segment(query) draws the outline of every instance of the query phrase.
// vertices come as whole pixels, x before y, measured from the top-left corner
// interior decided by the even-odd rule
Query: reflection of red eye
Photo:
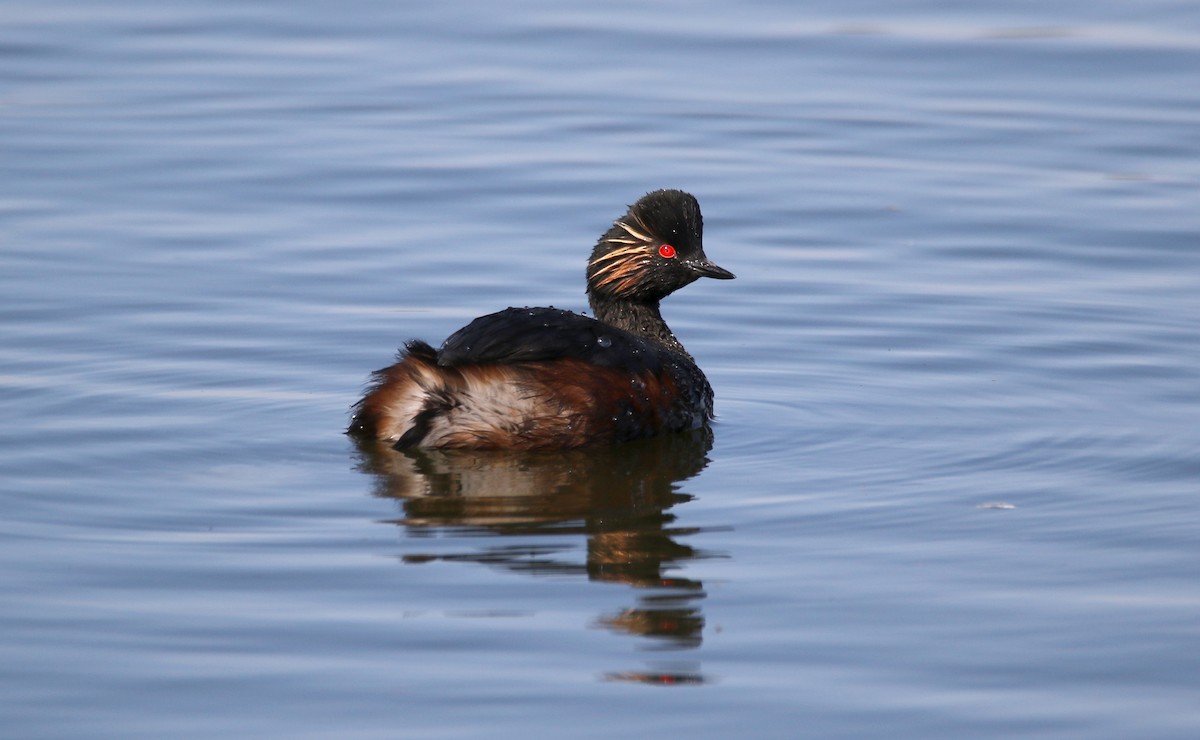
[[[658,252],[661,257],[670,259],[676,257],[676,250],[671,244],[662,244],[659,249]]]

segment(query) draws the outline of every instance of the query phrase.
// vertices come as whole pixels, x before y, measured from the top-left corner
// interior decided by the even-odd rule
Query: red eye
[[[662,244],[658,251],[659,255],[664,258],[670,259],[676,257],[676,250],[671,244]]]

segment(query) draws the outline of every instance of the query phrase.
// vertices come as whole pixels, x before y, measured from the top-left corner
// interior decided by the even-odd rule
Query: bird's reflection
[[[668,574],[683,562],[711,555],[679,541],[696,530],[676,526],[671,508],[692,498],[678,490],[678,484],[703,470],[712,444],[711,430],[702,429],[606,448],[530,453],[425,450],[400,452],[376,442],[360,443],[361,468],[375,476],[376,495],[397,499],[404,514],[393,522],[404,527],[410,538],[449,533],[483,537],[467,551],[450,554],[407,554],[403,561],[414,564],[433,560],[473,562],[531,574],[576,574],[598,582],[626,584],[638,590],[635,605],[598,617],[596,623],[611,630],[649,638],[657,648],[694,648],[701,643],[704,619],[700,604],[704,594],[702,582]],[[675,684],[703,682],[697,671],[611,673],[608,679]],[[574,534],[586,537],[586,559],[571,558],[579,546],[562,542]],[[502,540],[508,536],[521,541],[512,545]]]

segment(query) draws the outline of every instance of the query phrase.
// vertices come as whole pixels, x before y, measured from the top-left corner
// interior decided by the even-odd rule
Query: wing
[[[438,364],[447,367],[469,364],[494,363],[504,364],[574,359],[605,367],[625,367],[632,371],[651,370],[662,365],[665,351],[646,341],[589,317],[554,308],[510,308],[476,319],[450,336],[438,351]]]

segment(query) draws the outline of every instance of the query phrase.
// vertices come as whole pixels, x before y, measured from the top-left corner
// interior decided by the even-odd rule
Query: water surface
[[[11,737],[402,737],[688,735],[698,737],[1195,737],[1197,733],[1200,389],[1200,14],[1186,4],[1101,2],[968,8],[942,4],[618,3],[595,8],[534,1],[505,5],[291,4],[117,2],[5,5],[0,43],[0,408],[0,477],[5,515],[0,527],[0,712]],[[717,389],[715,429],[606,450],[542,455],[403,453],[355,445],[340,433],[366,376],[410,336],[437,342],[475,316],[513,304],[583,308],[583,263],[596,238],[642,193],[663,186],[694,191],[706,214],[706,252],[739,279],[699,282],[669,299],[664,313]]]

